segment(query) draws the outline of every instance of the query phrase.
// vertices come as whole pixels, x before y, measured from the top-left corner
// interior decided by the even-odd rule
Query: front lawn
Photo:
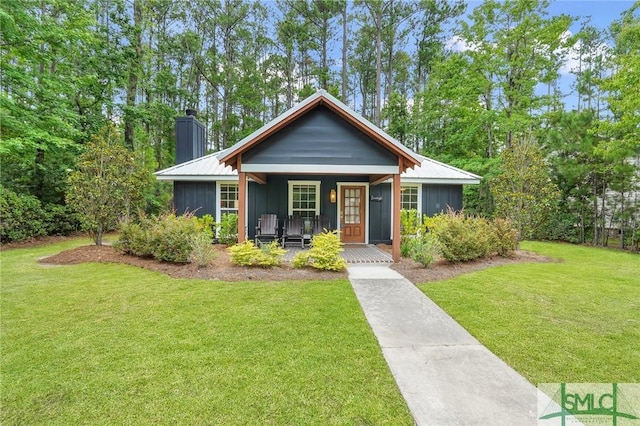
[[[130,266],[114,264],[89,264],[49,267],[36,264],[37,259],[80,244],[76,241],[1,252],[1,424],[409,424],[413,422],[347,280],[273,283],[257,282],[225,283],[213,281],[176,279]]]
[[[640,382],[640,256],[623,252],[562,244],[527,242],[522,247],[562,261],[554,263],[521,264],[498,267],[444,281],[419,285],[428,296],[444,309],[483,344],[533,383],[582,382]]]

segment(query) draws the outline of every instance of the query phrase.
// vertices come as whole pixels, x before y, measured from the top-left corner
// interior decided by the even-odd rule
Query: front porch
[[[388,264],[393,263],[393,259],[390,254],[371,244],[348,244],[344,246],[344,251],[340,254],[348,264]],[[304,248],[292,246],[286,248],[287,252],[284,258],[285,262],[290,263],[294,256],[299,252],[309,248]]]

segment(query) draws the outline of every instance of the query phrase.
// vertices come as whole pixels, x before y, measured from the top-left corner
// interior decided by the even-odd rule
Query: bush
[[[20,195],[0,185],[0,241],[5,242],[26,240],[47,234],[47,225],[44,219],[46,214],[39,201],[36,197],[28,195]]]
[[[207,214],[197,219],[203,231],[207,233],[212,237],[215,233],[216,224],[212,215],[208,214]]]
[[[202,228],[197,218],[189,214],[178,216],[174,214],[166,214],[160,216],[151,229],[151,250],[155,259],[165,261],[179,263],[188,263],[192,248],[192,237],[201,232],[205,232]]]
[[[67,235],[79,231],[81,227],[81,221],[77,212],[69,206],[56,204],[47,204],[44,208],[46,220],[46,229],[47,235]]]
[[[401,257],[410,257],[410,251],[412,242],[415,236],[422,234],[422,223],[418,214],[417,210],[413,209],[411,210],[401,210],[400,216],[401,228],[401,240],[400,253]]]
[[[440,253],[436,239],[432,234],[426,234],[421,236],[409,239],[408,246],[409,256],[413,260],[428,268],[436,260]]]
[[[228,213],[223,215],[218,226],[218,241],[223,244],[230,245],[237,243],[238,237],[238,215],[234,213]]]
[[[207,232],[201,232],[191,236],[191,252],[189,257],[189,261],[195,264],[199,267],[204,267],[217,258],[217,254],[211,240],[211,235]]]
[[[179,263],[188,263],[191,259],[194,248],[194,240],[198,241],[198,248],[205,251],[204,240],[209,246],[212,242],[212,232],[206,221],[202,221],[190,214],[178,216],[172,213],[149,218],[142,216],[138,223],[130,222],[121,224],[121,230],[119,240],[113,245],[122,253],[143,257],[152,257],[158,260]],[[199,254],[206,256],[205,252]]]
[[[231,246],[227,249],[230,254],[232,263],[241,266],[258,266],[266,268],[282,264],[282,258],[286,252],[276,241],[263,245],[262,248],[256,246],[250,239],[242,243]]]
[[[311,246],[310,250],[297,253],[292,261],[292,265],[297,268],[300,268],[308,265],[317,269],[335,271],[340,271],[346,269],[346,263],[340,254],[343,250],[343,244],[340,240],[337,231],[328,231],[326,230],[321,233],[312,237]]]
[[[131,222],[121,223],[120,232],[118,240],[114,244],[114,246],[119,252],[140,257],[153,257],[153,251],[151,247],[151,222],[146,217],[142,217],[139,223]]]
[[[513,225],[510,220],[506,219],[496,218],[491,223],[494,233],[494,237],[492,247],[495,252],[501,256],[510,256],[517,250],[518,244],[518,237],[517,230]]]
[[[489,223],[486,219],[479,217],[466,217],[463,212],[454,212],[450,210],[445,214],[447,218],[435,221],[432,232],[436,237],[443,257],[452,262],[468,261],[483,257],[490,253],[492,249],[492,243],[494,238],[494,232]]]

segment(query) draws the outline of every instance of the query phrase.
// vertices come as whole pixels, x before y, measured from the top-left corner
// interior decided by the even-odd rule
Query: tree
[[[618,193],[619,204],[617,219],[621,236],[621,248],[625,247],[626,224],[630,222],[635,224],[630,231],[638,233],[638,210],[639,210],[637,194],[640,189],[640,175],[639,171],[640,157],[640,99],[632,88],[637,88],[640,84],[640,3],[636,2],[630,9],[624,12],[622,18],[612,24],[611,31],[615,39],[614,71],[609,77],[602,80],[602,86],[608,93],[607,99],[614,119],[599,123],[597,131],[603,132],[607,137],[598,147],[598,154],[610,163],[611,180],[611,189]]]
[[[136,169],[133,154],[121,144],[120,137],[113,126],[104,127],[88,146],[86,152],[82,154],[78,160],[77,169],[69,175],[69,187],[67,195],[67,202],[78,211],[82,219],[83,227],[92,237],[96,245],[102,245],[102,239],[105,232],[115,229],[121,219],[125,219],[141,204],[144,187],[148,180],[145,175]]]
[[[104,82],[108,74],[104,66],[92,56],[102,50],[102,38],[95,33],[91,11],[77,6],[74,2],[44,0],[39,2],[13,0],[0,3],[0,75],[0,152],[3,164],[0,170],[0,183],[19,193],[30,193],[44,203],[62,204],[64,199],[65,170],[74,167],[75,158],[83,143],[88,140],[91,129],[102,127],[104,120],[102,109],[105,104]]]
[[[492,191],[496,208],[496,215],[510,219],[516,226],[521,240],[538,236],[538,235],[552,215],[557,205],[559,194],[556,186],[550,179],[542,150],[534,139],[530,137],[522,140],[514,140],[511,147],[502,152],[502,163],[500,167],[500,174],[492,181]]]

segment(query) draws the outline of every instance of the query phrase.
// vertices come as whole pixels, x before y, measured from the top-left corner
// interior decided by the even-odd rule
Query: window
[[[421,211],[419,192],[419,186],[401,186],[401,210],[415,210],[419,212]]]
[[[304,234],[311,234],[312,220],[315,216],[320,214],[320,181],[289,181],[289,214],[301,216],[305,225]]]
[[[238,213],[238,183],[219,183],[219,202],[220,214],[219,219],[223,215],[227,213]]]

